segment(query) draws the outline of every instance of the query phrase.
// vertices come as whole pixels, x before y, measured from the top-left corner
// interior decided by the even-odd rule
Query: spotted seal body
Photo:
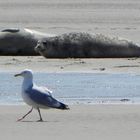
[[[40,55],[36,52],[35,52],[34,48],[36,45],[38,41],[38,40],[51,36],[51,35],[46,34],[35,31],[34,30],[24,29],[11,28],[9,29],[5,29],[0,32],[0,55]]]
[[[65,34],[64,34],[53,37],[46,38],[45,40],[39,41],[36,47],[35,46],[35,50],[45,57],[48,58],[111,58],[130,57],[139,57],[140,55],[140,47],[130,41],[125,40],[116,38],[110,38],[103,35],[93,35],[86,33],[67,33]]]

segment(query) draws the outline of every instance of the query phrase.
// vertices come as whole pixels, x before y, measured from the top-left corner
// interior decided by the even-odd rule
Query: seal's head
[[[47,42],[45,41],[38,41],[37,46],[36,44],[35,51],[39,53],[40,53],[45,51],[45,47],[47,44]]]

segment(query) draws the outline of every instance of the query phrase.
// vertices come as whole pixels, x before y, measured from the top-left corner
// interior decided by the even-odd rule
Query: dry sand
[[[21,56],[0,56],[0,72],[18,72],[24,69],[31,69],[36,72],[47,72],[52,73],[59,72],[79,72],[88,73],[86,72],[95,73],[130,73],[139,74],[140,72],[140,58],[123,58],[115,59],[117,58],[110,59],[112,58],[102,59],[47,59],[41,56],[29,56],[25,57]]]
[[[51,110],[41,110],[43,118],[44,118],[44,122],[35,122],[39,118],[38,114],[36,110],[31,113],[23,122],[16,122],[16,119],[28,111],[30,108],[26,106],[0,106],[0,139],[7,140],[27,140],[31,139],[36,140],[42,139],[55,140],[108,140],[138,140],[140,136],[140,110],[139,112],[140,105],[84,105],[70,106],[71,110],[67,111]]]

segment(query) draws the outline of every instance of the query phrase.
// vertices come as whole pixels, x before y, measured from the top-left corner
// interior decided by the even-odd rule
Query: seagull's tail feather
[[[70,109],[68,105],[61,103],[60,102],[60,107],[59,105],[58,109],[66,110],[69,110]]]

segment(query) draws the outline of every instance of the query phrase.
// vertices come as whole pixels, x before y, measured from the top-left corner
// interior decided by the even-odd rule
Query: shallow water
[[[53,96],[61,101],[62,101],[68,104],[81,104],[108,103],[140,103],[140,76],[138,75],[124,74],[105,74],[83,73],[46,73],[35,73],[34,76],[34,80],[36,84],[42,86],[46,86],[53,91]],[[24,104],[21,97],[21,90],[22,78],[20,77],[17,78],[13,77],[14,73],[0,73],[0,104]],[[126,101],[121,101],[121,99],[129,99]]]

